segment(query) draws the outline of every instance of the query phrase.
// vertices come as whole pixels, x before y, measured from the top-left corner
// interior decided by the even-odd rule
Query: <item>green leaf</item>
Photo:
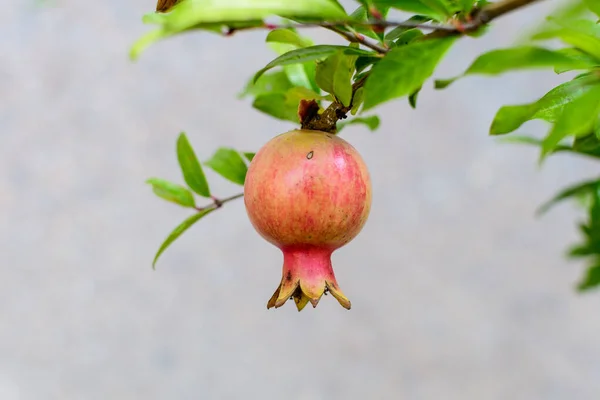
[[[317,63],[316,68],[316,73],[315,78],[318,85],[324,91],[333,95],[345,106],[349,106],[352,99],[352,83],[351,79],[354,71],[354,64],[356,60],[356,56],[347,56],[342,51],[338,51],[323,61]]]
[[[369,56],[375,53],[347,46],[327,45],[317,45],[290,51],[278,57],[269,63],[262,69],[255,74],[254,81],[256,82],[260,76],[273,67],[304,63],[317,60],[321,60],[343,49],[344,54],[351,55],[364,55]]]
[[[373,0],[373,3],[377,6],[385,6],[412,13],[428,16],[438,21],[445,20],[448,16],[448,12],[447,7],[444,6],[440,0],[435,0],[431,1],[425,0]]]
[[[268,93],[262,94],[256,97],[253,103],[253,107],[258,110],[279,119],[299,123],[298,111],[298,107],[301,100],[323,100],[325,97],[303,87],[292,87],[284,93]]]
[[[596,59],[588,54],[576,48],[565,48],[557,51],[583,63],[588,64],[592,68],[596,67],[600,67],[600,62]],[[578,68],[566,67],[555,67],[554,71],[559,74],[575,70]]]
[[[410,28],[399,26],[391,30],[386,34],[385,39],[386,43],[389,44],[403,36],[405,32],[419,29],[415,28]],[[411,23],[425,23],[431,20],[431,18],[426,16],[416,15],[405,21]]]
[[[424,84],[427,79],[432,75],[438,63],[457,38],[450,38],[434,39],[416,42],[390,50],[384,58],[374,66],[364,86],[365,92],[364,110],[370,109],[379,104],[392,99],[411,94]]]
[[[571,135],[575,136],[591,132],[600,112],[600,84],[592,85],[585,94],[565,105],[553,128],[547,137],[544,139],[542,147],[541,160],[549,153],[566,137]]]
[[[371,131],[375,131],[379,127],[380,123],[379,117],[375,115],[370,116],[353,118],[347,121],[339,122],[338,125],[338,134],[344,128],[349,125],[359,124],[366,125]]]
[[[596,287],[600,285],[600,265],[591,266],[587,271],[586,275],[582,281],[578,284],[577,289],[582,292]]]
[[[226,24],[232,21],[238,21],[261,20],[269,16],[292,17],[308,17],[322,19],[330,19],[342,20],[348,17],[337,1],[329,0],[304,0],[300,1],[278,0],[230,0],[224,1],[204,0],[183,1],[173,8],[171,12],[163,14],[152,14],[147,18],[148,22],[164,25],[170,30],[180,31],[204,23],[219,23]]]
[[[600,26],[589,20],[568,20],[566,21],[553,18],[550,20],[561,28],[550,28],[538,33],[532,37],[535,40],[544,40],[558,38],[564,42],[573,46],[591,55],[600,61]]]
[[[465,13],[469,13],[472,9],[474,5],[475,1],[473,0],[459,0],[460,11],[464,12]]]
[[[512,132],[522,126],[525,122],[536,119],[541,119],[550,122],[555,122],[562,113],[565,106],[577,98],[583,95],[590,89],[591,85],[599,82],[598,78],[591,75],[584,75],[558,86],[550,91],[540,99],[533,103],[522,105],[505,106],[500,109],[493,120],[490,130],[490,135],[498,135]]]
[[[266,38],[266,42],[270,42],[283,43],[292,45],[296,48],[300,48],[310,46],[312,43],[302,37],[296,32],[290,29],[277,29],[268,33]]]
[[[293,87],[293,86],[287,76],[286,72],[282,71],[268,73],[263,75],[257,82],[253,82],[253,79],[250,79],[243,91],[238,96],[239,98],[243,98],[247,96],[251,96],[255,97],[262,94],[278,92],[284,92]]]
[[[560,202],[575,196],[580,196],[580,195],[589,193],[597,189],[600,185],[600,180],[591,180],[574,185],[567,188],[563,190],[551,199],[538,208],[537,214],[540,215],[544,214],[555,205]]]
[[[196,193],[204,197],[210,197],[210,190],[202,168],[198,161],[193,149],[184,133],[182,131],[177,141],[177,157],[186,183]]]
[[[290,51],[305,47],[311,46],[313,43],[310,39],[302,37],[294,31],[290,29],[281,29],[276,31],[278,34],[267,39],[271,47],[278,55],[282,55]],[[307,62],[305,63],[287,65],[283,66],[284,71],[293,86],[301,86],[316,91],[320,91],[315,81],[315,67],[314,62]]]
[[[154,258],[152,266],[155,268],[156,263],[161,254],[180,236],[188,229],[194,224],[202,218],[210,213],[216,209],[214,208],[208,208],[193,215],[188,218],[175,228],[162,244],[156,254]]]
[[[246,159],[251,162],[253,159],[256,153],[252,152],[244,152],[243,154]]]
[[[354,21],[359,22],[365,22],[371,19],[364,5],[360,5],[354,12],[350,14],[350,18]],[[379,35],[373,31],[372,27],[364,26],[356,26],[351,29],[354,32],[358,33],[376,40],[380,40],[381,39]]]
[[[408,98],[411,108],[416,109],[418,95],[420,92],[422,88],[423,87],[419,87],[418,89],[411,94],[410,94]]]
[[[164,199],[185,207],[195,207],[195,201],[193,195],[187,188],[168,181],[156,178],[150,178],[145,182],[152,185],[153,191],[156,195]]]
[[[359,87],[355,92],[352,101],[351,115],[353,115],[353,116],[357,114],[360,107],[362,106],[364,98],[364,89],[363,87]]]
[[[600,2],[597,0],[584,0],[584,2],[589,9],[593,12],[599,17],[600,17]]]
[[[220,147],[215,153],[210,160],[206,161],[205,164],[223,177],[236,184],[243,185],[244,183],[247,171],[247,166],[240,154],[236,151],[230,148]]]
[[[424,35],[422,31],[418,29],[409,29],[404,32],[398,36],[398,37],[393,43],[397,46],[403,46],[413,42],[420,38],[422,38]]]
[[[550,153],[556,153],[565,152],[592,157],[593,158],[600,158],[600,148],[590,149],[577,149],[567,145],[557,145]],[[502,139],[501,141],[505,143],[511,143],[533,145],[541,148],[543,144],[542,140],[536,138],[525,136],[510,136]]]
[[[463,75],[454,78],[436,81],[435,88],[440,89],[445,88],[461,77],[476,74],[496,75],[517,70],[547,68],[561,68],[586,69],[591,66],[583,60],[571,57],[566,54],[544,48],[529,46],[523,46],[512,48],[495,50],[485,53],[477,58],[471,65]]]

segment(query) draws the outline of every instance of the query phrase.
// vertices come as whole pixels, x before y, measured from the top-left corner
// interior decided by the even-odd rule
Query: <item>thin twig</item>
[[[366,47],[370,48],[378,53],[383,54],[387,53],[388,49],[380,46],[371,42],[361,35],[353,32],[347,32],[335,26],[328,26],[322,25],[327,29],[332,31],[342,36],[352,43],[358,43],[363,45]]]
[[[237,199],[243,197],[244,193],[240,193],[235,195],[221,199],[219,199],[215,197],[210,197],[213,199],[213,203],[210,204],[203,207],[195,207],[195,209],[199,212],[208,211],[206,210],[216,209],[221,207],[226,203]]]

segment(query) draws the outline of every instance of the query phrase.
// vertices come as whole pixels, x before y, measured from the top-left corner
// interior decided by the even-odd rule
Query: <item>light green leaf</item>
[[[283,70],[292,84],[292,86],[300,86],[317,91],[320,90],[319,89],[315,81],[315,67],[314,62],[305,62],[307,63],[284,65]],[[296,45],[275,42],[271,42],[270,47],[280,55],[297,49]]]
[[[270,42],[283,43],[292,45],[296,48],[306,47],[312,45],[312,42],[302,37],[296,32],[290,29],[277,29],[268,33],[266,38],[266,42]]]
[[[550,91],[540,99],[533,103],[521,105],[505,106],[500,109],[493,120],[490,130],[490,135],[499,135],[512,132],[522,126],[525,122],[536,119],[541,119],[550,122],[555,122],[562,113],[565,106],[577,98],[585,94],[593,85],[598,83],[600,79],[592,75],[584,75],[558,86]]]
[[[442,89],[448,86],[457,79],[464,76],[475,74],[496,75],[516,70],[547,68],[561,68],[586,69],[590,67],[589,63],[560,52],[538,47],[527,46],[495,50],[486,53],[478,57],[471,65],[463,75],[451,79],[437,80],[435,86],[438,89]]]
[[[177,157],[186,183],[196,193],[204,197],[210,197],[210,192],[208,184],[201,166],[198,161],[193,149],[184,133],[182,131],[177,141]]]
[[[154,258],[152,266],[155,268],[156,263],[161,254],[180,236],[188,229],[194,224],[202,218],[210,213],[216,209],[214,208],[208,208],[193,215],[188,218],[175,228],[162,244],[159,249]]]
[[[351,115],[353,115],[353,116],[357,114],[360,107],[362,106],[364,98],[364,89],[363,87],[359,87],[355,92],[352,101]]]
[[[317,60],[321,60],[343,49],[344,54],[351,55],[365,55],[369,56],[373,54],[373,52],[371,52],[347,46],[327,45],[317,45],[314,46],[302,48],[290,51],[280,56],[266,65],[266,66],[255,74],[254,81],[257,81],[260,76],[273,67],[304,63]]]
[[[364,86],[365,93],[364,110],[370,109],[379,104],[392,99],[411,94],[420,87],[433,73],[438,63],[457,38],[445,38],[414,42],[410,44],[390,50],[384,58],[374,66]]]
[[[535,40],[544,40],[558,38],[564,42],[573,46],[593,56],[600,61],[600,26],[589,20],[570,20],[564,21],[553,18],[550,20],[561,28],[550,28],[538,33],[532,37]]]
[[[469,13],[472,9],[474,5],[475,1],[473,0],[459,0],[458,3],[459,3],[460,11],[464,12],[465,13]]]
[[[345,106],[349,106],[352,99],[352,84],[351,80],[354,70],[354,64],[356,60],[356,56],[351,56],[345,55],[342,51],[338,51],[323,61],[318,62],[316,66],[316,73],[315,78],[318,85],[324,91],[333,95]]]
[[[301,87],[292,87],[284,93],[268,93],[262,94],[256,97],[253,103],[253,107],[260,111],[279,119],[290,121],[295,123],[299,123],[298,111],[298,107],[301,100],[322,100],[326,96],[322,96],[308,89]]]
[[[600,110],[600,84],[596,84],[589,89],[586,93],[569,103],[564,107],[562,112],[548,136],[544,139],[542,147],[541,160],[548,154],[567,136],[576,136],[592,132],[595,123],[598,117]]]
[[[584,0],[584,2],[589,9],[593,12],[599,17],[600,17],[600,1],[596,0]]]
[[[428,5],[426,1],[418,0],[373,0],[373,3],[377,6],[388,6],[400,10],[417,14],[428,16],[438,21],[441,21],[447,18],[447,11],[443,5],[439,6],[440,1],[435,0],[430,2]]]
[[[379,127],[380,123],[379,117],[375,115],[370,116],[353,118],[347,121],[340,122],[337,124],[338,128],[338,135],[341,130],[349,125],[359,124],[366,125],[371,131],[375,131]]]
[[[558,52],[574,59],[579,60],[583,63],[588,64],[592,68],[596,67],[600,67],[600,61],[586,53],[576,48],[566,48],[558,50]],[[578,68],[566,67],[555,67],[554,71],[558,74],[572,71]]]
[[[247,171],[247,166],[240,154],[236,151],[230,148],[220,147],[215,153],[210,160],[206,161],[205,164],[223,177],[236,184],[243,185],[244,183]]]
[[[156,195],[164,199],[185,207],[195,207],[195,201],[193,195],[187,188],[168,181],[156,178],[150,178],[145,182],[152,185],[153,191]]]
[[[161,24],[171,30],[181,31],[203,23],[219,23],[226,24],[232,21],[239,21],[260,20],[270,16],[293,17],[310,17],[325,19],[329,18],[338,20],[347,18],[346,14],[337,1],[329,0],[304,0],[300,1],[278,0],[229,0],[225,1],[205,0],[190,0],[182,2],[173,8],[171,12],[164,14],[152,14],[147,18],[147,22]]]
[[[277,71],[264,74],[255,84],[251,78],[242,92],[238,96],[239,98],[243,98],[247,96],[251,96],[255,97],[267,93],[285,92],[286,91],[293,87],[286,74],[284,71]]]

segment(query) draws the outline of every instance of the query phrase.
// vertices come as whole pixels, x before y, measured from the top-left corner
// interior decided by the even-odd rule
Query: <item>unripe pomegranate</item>
[[[350,302],[339,288],[331,263],[332,253],[352,240],[362,229],[369,215],[371,204],[371,182],[365,163],[354,147],[340,137],[324,132],[308,130],[294,130],[275,137],[260,149],[251,162],[248,170],[244,187],[244,201],[250,221],[259,234],[282,251],[284,257],[282,281],[267,304],[267,308],[282,306],[289,298],[293,298],[300,312],[309,301],[315,308],[324,293],[330,292],[344,308],[350,309]]]

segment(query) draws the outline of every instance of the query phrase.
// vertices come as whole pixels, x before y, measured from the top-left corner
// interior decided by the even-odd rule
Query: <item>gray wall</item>
[[[504,78],[469,78],[442,92],[425,89],[414,112],[403,99],[380,108],[384,125],[374,134],[356,126],[343,135],[359,149],[371,169],[374,187],[373,212],[362,234],[333,257],[339,283],[354,304],[351,311],[344,310],[330,297],[298,314],[292,304],[267,312],[265,304],[280,280],[281,254],[252,231],[240,200],[199,223],[167,251],[154,272],[149,267],[155,250],[168,232],[189,213],[154,197],[144,180],[152,175],[181,181],[174,151],[176,135],[185,129],[203,160],[221,144],[254,151],[271,137],[293,127],[260,114],[235,97],[247,78],[274,56],[263,44],[264,32],[253,32],[227,39],[206,35],[186,35],[149,48],[137,64],[127,59],[128,46],[147,29],[139,18],[155,5],[150,1],[97,1],[53,0],[43,7],[26,0],[4,4],[0,20],[0,400],[109,399],[503,399],[598,399],[600,388],[600,292],[579,297],[572,290],[583,266],[563,260],[563,250],[576,239],[575,221],[581,214],[568,204],[537,221],[534,208],[562,186],[593,175],[598,165],[567,157],[555,157],[538,170],[536,149],[498,144],[486,132],[499,105],[532,101],[562,79],[550,73],[513,74]],[[446,78],[460,72],[481,50],[512,44],[523,26],[549,9],[544,4],[501,20],[487,38],[461,40],[435,75]],[[215,193],[225,196],[240,190],[210,174]],[[543,133],[543,124],[528,124],[524,132]],[[329,40],[332,36],[312,31],[313,38]]]

